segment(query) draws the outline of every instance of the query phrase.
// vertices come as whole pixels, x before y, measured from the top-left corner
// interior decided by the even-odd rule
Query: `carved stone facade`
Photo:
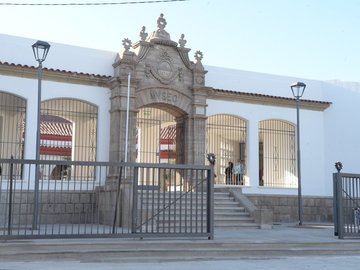
[[[127,157],[127,162],[133,162],[136,158],[136,119],[138,110],[143,107],[154,107],[165,110],[173,115],[176,119],[177,133],[182,135],[177,136],[177,140],[182,140],[182,149],[176,149],[177,155],[176,163],[197,164],[205,164],[206,101],[208,93],[205,87],[205,76],[206,72],[201,62],[203,54],[198,50],[195,55],[196,63],[190,61],[189,56],[190,49],[185,47],[186,41],[182,33],[178,43],[171,40],[165,29],[167,23],[162,13],[157,21],[158,29],[150,34],[146,33],[146,28],[142,27],[140,34],[140,40],[133,45],[129,39],[123,39],[124,50],[117,57],[113,65],[114,69],[114,76],[111,82],[111,118],[110,161],[117,161],[125,160],[125,145],[129,146]],[[127,118],[129,121],[128,129],[126,127]],[[128,106],[128,90],[129,92],[129,110]],[[128,139],[126,142],[126,134],[128,130]]]

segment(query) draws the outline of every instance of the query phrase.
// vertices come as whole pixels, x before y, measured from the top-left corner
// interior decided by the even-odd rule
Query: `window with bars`
[[[264,120],[259,123],[259,186],[278,187],[288,187],[293,188],[297,187],[297,173],[295,147],[295,126],[292,124],[282,120]]]
[[[96,106],[83,101],[72,99],[54,99],[43,101],[41,105],[41,113],[40,158],[44,160],[85,161],[96,161],[97,137],[97,126],[98,110]],[[78,179],[76,172],[72,172],[70,167],[65,165],[57,165],[43,168],[42,172],[44,179],[57,180],[63,179],[76,180],[90,180],[94,179],[95,169],[88,168],[87,174],[81,173],[81,179]]]
[[[207,117],[207,153],[213,153],[216,155],[215,172],[216,176],[215,181],[216,184],[238,185],[248,185],[248,179],[246,175],[247,152],[246,142],[247,144],[247,122],[242,118],[230,115],[222,114]],[[234,166],[229,180],[226,179],[225,171],[229,164],[229,162],[232,162]]]
[[[25,99],[16,96],[11,94],[0,92],[0,154],[1,158],[11,158],[11,156],[16,159],[23,159],[23,154],[25,125],[26,107],[26,103]]]
[[[20,97],[4,92],[0,92],[0,158],[4,159],[8,159],[12,157],[15,159],[24,159],[24,148],[25,128],[26,106],[26,100]],[[22,166],[16,164],[13,171],[14,173],[14,178],[20,179],[22,174]],[[8,169],[1,164],[1,174],[3,177],[7,177]]]

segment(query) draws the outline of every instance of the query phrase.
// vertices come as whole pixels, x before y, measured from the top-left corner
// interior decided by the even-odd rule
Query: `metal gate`
[[[102,162],[81,162],[73,161],[0,159],[1,172],[0,177],[0,239],[49,238],[118,237],[128,238],[135,237],[200,237],[213,238],[213,201],[212,197],[213,187],[213,167],[203,166]],[[56,166],[62,168],[60,177],[51,173]],[[40,170],[40,179],[35,179],[35,170]]]
[[[359,218],[360,204],[360,174],[351,174],[338,172],[333,174],[333,186],[334,196],[333,200],[334,212],[334,234],[338,236],[340,240],[346,237],[356,238],[360,238],[360,222]]]

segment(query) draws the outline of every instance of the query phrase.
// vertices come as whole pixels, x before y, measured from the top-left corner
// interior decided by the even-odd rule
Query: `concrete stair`
[[[182,203],[178,202],[162,212],[155,221],[149,220],[149,224],[154,224],[154,221],[159,227],[159,231],[175,232],[192,230],[201,231],[206,230],[206,198],[201,198],[200,196],[195,200],[188,202],[182,201]],[[259,226],[246,210],[240,203],[235,201],[234,197],[231,197],[230,192],[216,192],[214,194],[214,228],[241,229],[258,229]],[[157,208],[157,204],[160,203],[162,207],[172,200],[168,198],[175,198],[175,195],[166,194],[165,197],[158,201],[150,202],[146,199],[143,202],[143,209],[146,209],[146,205],[154,207],[155,211]]]
[[[230,194],[229,192],[214,192],[214,224],[215,228],[220,228],[243,229],[254,229],[259,228],[259,225],[255,223],[255,221],[246,210],[245,208],[241,206],[239,202],[236,202],[234,198]]]

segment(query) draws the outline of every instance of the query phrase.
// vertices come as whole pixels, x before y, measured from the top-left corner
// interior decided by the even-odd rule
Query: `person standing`
[[[228,166],[227,168],[226,166],[225,172],[226,180],[226,184],[228,185],[232,184],[233,176],[233,162],[229,161]]]

